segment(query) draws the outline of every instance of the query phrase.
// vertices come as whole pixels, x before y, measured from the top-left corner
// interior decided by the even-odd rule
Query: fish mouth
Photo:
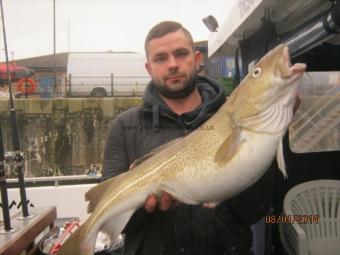
[[[284,84],[289,84],[292,86],[285,86],[280,94],[281,95],[286,96],[283,95],[291,95],[286,97],[287,102],[286,100],[285,106],[293,106],[295,102],[296,98],[297,87],[299,83],[300,82],[297,82],[303,75],[307,67],[306,64],[302,63],[298,63],[292,64],[291,59],[289,53],[289,48],[285,45],[283,49],[281,59],[282,57],[283,64],[283,68],[281,69],[282,73],[282,77],[285,81]],[[288,90],[292,90],[289,93]]]
[[[285,75],[285,77],[289,77],[297,75],[298,76],[302,75],[306,69],[306,64],[300,63],[295,63],[294,66],[291,62],[291,59],[289,54],[289,50],[287,46],[285,46],[283,50],[282,56],[287,72]]]

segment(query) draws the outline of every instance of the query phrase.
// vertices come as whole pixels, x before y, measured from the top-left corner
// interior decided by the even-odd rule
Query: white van
[[[150,79],[145,67],[146,58],[144,54],[129,52],[116,52],[94,53],[88,52],[90,53],[70,53],[68,58],[67,75],[68,92],[70,96],[93,96],[97,97],[108,96],[138,96],[142,95]]]

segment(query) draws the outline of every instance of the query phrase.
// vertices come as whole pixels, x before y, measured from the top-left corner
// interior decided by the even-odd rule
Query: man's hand
[[[144,207],[147,212],[152,213],[156,208],[157,204],[157,202],[160,209],[160,210],[165,211],[175,206],[179,205],[179,201],[175,200],[171,195],[166,192],[163,192],[159,202],[158,201],[156,196],[154,195],[150,195],[146,200],[144,204]]]

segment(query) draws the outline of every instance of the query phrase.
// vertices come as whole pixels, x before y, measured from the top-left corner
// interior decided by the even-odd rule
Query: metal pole
[[[26,75],[25,78],[25,97],[28,98],[28,79]]]
[[[290,50],[291,57],[295,57],[319,45],[323,42],[326,41],[340,33],[340,1],[338,1],[333,4],[333,8],[322,16],[303,25],[303,27],[297,31],[282,38],[282,41],[287,45]]]
[[[68,20],[68,51],[70,54],[70,23]]]
[[[69,91],[68,96],[71,97],[72,97],[72,76],[70,72],[69,77],[69,88],[68,93]]]
[[[114,75],[115,74],[111,73],[111,96],[114,96]]]
[[[55,97],[56,93],[56,84],[57,86],[56,79],[56,4],[55,0],[53,0],[53,80],[54,94]]]
[[[4,167],[5,161],[4,148],[2,132],[2,117],[0,114],[0,186],[1,190],[2,208],[3,218],[4,228],[5,232],[6,232],[10,231],[12,227],[11,226],[8,201],[8,196],[6,179],[5,166]]]

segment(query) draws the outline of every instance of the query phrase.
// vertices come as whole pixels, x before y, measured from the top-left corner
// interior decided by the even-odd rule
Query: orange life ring
[[[24,93],[30,94],[34,92],[37,86],[36,82],[32,79],[30,78],[23,78],[18,81],[18,91],[20,91]],[[27,79],[27,91],[25,85],[25,84],[26,80]]]

